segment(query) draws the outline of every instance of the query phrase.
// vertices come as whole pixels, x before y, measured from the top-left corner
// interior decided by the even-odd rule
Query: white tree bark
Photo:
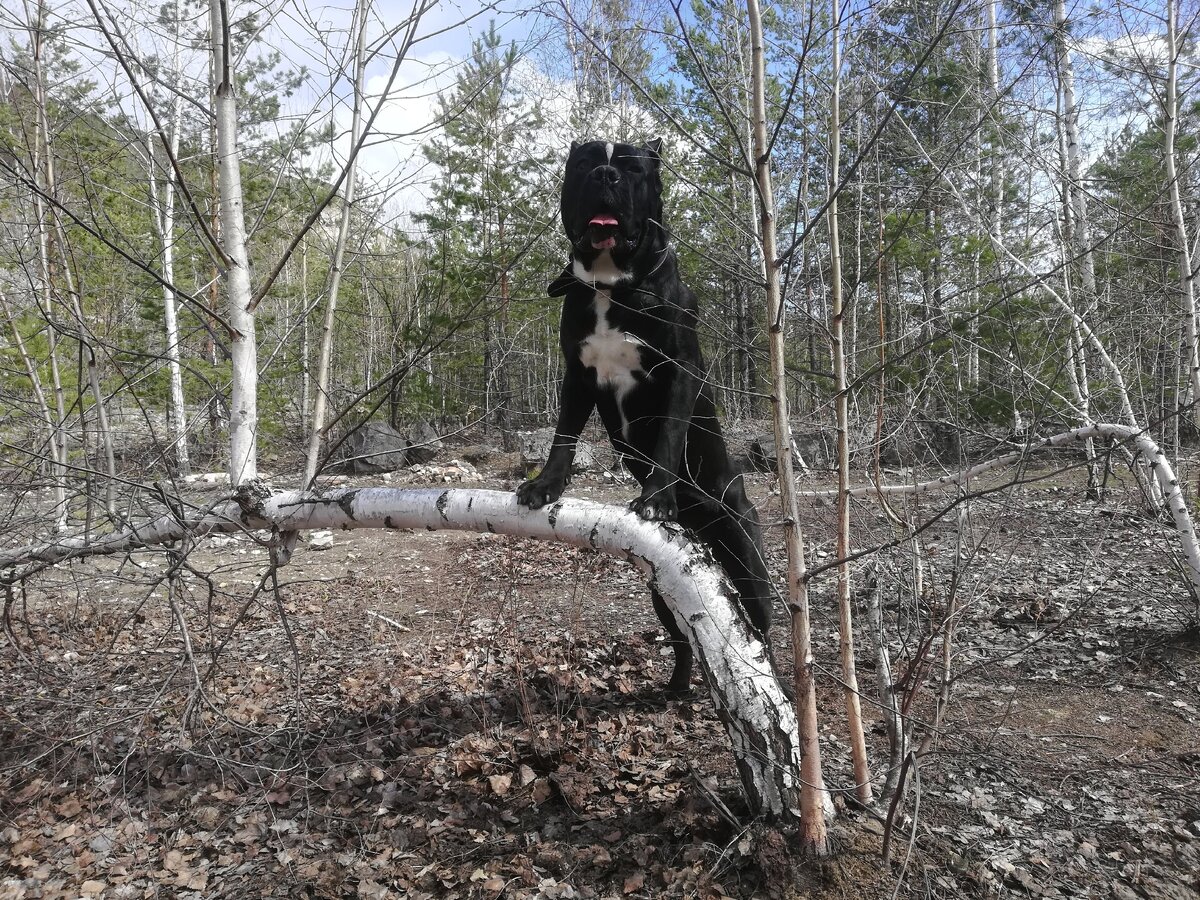
[[[993,214],[993,224],[998,233],[1002,233],[1004,220],[1005,174],[1003,162],[1001,132],[1003,121],[1000,106],[999,47],[999,34],[997,11],[998,0],[987,0],[987,29],[988,33],[987,66],[988,91],[990,104],[990,117],[993,121],[991,167]]]
[[[1054,19],[1055,23],[1058,76],[1063,99],[1063,127],[1065,132],[1067,165],[1066,179],[1067,193],[1074,220],[1074,250],[1080,261],[1080,275],[1083,294],[1083,315],[1087,314],[1096,298],[1095,266],[1086,196],[1082,187],[1082,165],[1079,132],[1079,114],[1075,94],[1073,63],[1066,32],[1067,25],[1065,0],[1055,0]]]
[[[1188,358],[1189,380],[1193,421],[1200,424],[1200,340],[1198,336],[1195,290],[1195,274],[1193,270],[1186,218],[1181,195],[1175,145],[1179,107],[1178,100],[1178,47],[1176,22],[1177,10],[1176,0],[1167,0],[1167,78],[1164,102],[1164,157],[1169,185],[1169,198],[1178,247],[1180,292],[1183,299]]]
[[[709,551],[675,526],[647,522],[624,509],[582,500],[564,500],[535,512],[520,506],[510,491],[368,488],[339,490],[326,494],[272,493],[258,482],[244,483],[236,498],[188,521],[168,515],[98,538],[77,537],[0,553],[0,568],[9,582],[29,575],[30,569],[75,557],[118,552],[213,532],[272,530],[284,533],[308,529],[409,528],[423,530],[449,529],[540,538],[593,549],[630,561],[647,573],[690,639],[730,738],[749,804],[756,814],[785,823],[795,823],[801,812],[801,757],[795,714],[774,673],[769,654],[738,604],[732,585],[713,561]]]
[[[36,8],[36,19],[29,24],[31,49],[34,61],[34,97],[39,113],[35,137],[31,151],[34,185],[33,201],[36,222],[39,268],[38,302],[42,316],[47,324],[50,375],[56,419],[54,480],[56,501],[55,516],[55,530],[62,531],[67,525],[66,480],[67,440],[65,396],[58,359],[58,333],[54,321],[50,252],[50,233],[47,220],[45,197],[48,191],[42,159],[44,149],[48,154],[50,146],[43,148],[41,111],[45,109],[44,83],[42,59],[45,11],[40,3]]]
[[[999,35],[997,11],[998,0],[986,0],[986,45],[987,117],[993,125],[987,141],[990,167],[990,190],[991,222],[997,233],[1003,233],[1005,184],[1002,141],[1003,118],[1000,106],[1001,97],[999,71]],[[979,321],[974,315],[970,321],[971,342],[968,357],[968,385],[977,386],[980,374],[980,365],[978,335]],[[977,248],[974,253],[973,265],[978,266],[982,252]],[[981,158],[984,151],[984,142],[981,134],[978,138],[978,147]],[[982,159],[980,159],[978,182],[982,191]],[[979,272],[976,268],[976,294],[980,292]],[[1015,408],[1016,398],[1014,393],[1014,410],[1019,414]]]
[[[1073,319],[1067,335],[1068,352],[1064,367],[1081,425],[1092,422],[1090,390],[1085,344],[1078,323]],[[1065,303],[1075,308],[1072,291],[1071,262],[1074,243],[1074,214],[1071,199],[1072,193],[1070,185],[1064,180],[1061,238],[1063,270],[1063,298]],[[1064,124],[1062,91],[1058,91],[1059,114],[1057,124],[1058,150],[1061,170],[1065,173],[1068,169],[1067,160],[1067,139]],[[1087,460],[1089,497],[1098,494],[1094,445],[1090,440],[1085,445],[1085,455]]]
[[[765,44],[759,0],[746,0],[751,41],[754,163],[761,223],[760,232],[766,276],[766,300],[772,380],[772,404],[788,566],[788,603],[792,619],[792,636],[795,671],[796,714],[799,725],[802,785],[800,793],[800,850],[821,857],[828,853],[825,805],[829,798],[825,790],[820,752],[815,689],[815,677],[803,537],[796,500],[793,461],[793,443],[788,410],[787,377],[784,349],[783,312],[776,241],[776,212],[773,198],[765,98],[766,86]]]
[[[237,110],[232,62],[229,56],[229,38],[232,21],[228,0],[210,0],[210,23],[213,52],[213,74],[217,167],[219,187],[221,237],[224,253],[227,320],[233,332],[230,337],[232,372],[229,427],[230,437],[229,475],[232,484],[239,484],[257,477],[257,360],[254,313],[249,309],[252,296],[244,217],[244,201],[237,144]]]
[[[149,140],[149,171],[151,200],[155,208],[153,218],[162,248],[162,266],[165,341],[170,387],[169,426],[172,443],[171,449],[180,475],[190,475],[190,461],[187,439],[187,418],[183,388],[176,300],[174,290],[175,198],[175,185],[174,172],[168,167],[161,194],[157,186],[152,136]],[[182,111],[182,96],[178,93],[173,97],[169,141],[170,154],[178,159]]]
[[[308,287],[308,244],[306,240],[301,247],[301,347],[300,351],[301,373],[300,412],[302,427],[311,428],[310,391],[310,338],[309,317],[311,312],[309,304]]]
[[[322,441],[324,433],[335,317],[355,194],[357,155],[349,161],[343,192],[343,199],[338,230],[332,259],[328,298],[321,335],[316,380],[316,390],[303,484],[310,487],[316,476]],[[369,0],[363,0],[357,7],[358,29],[355,47],[355,66],[350,143],[351,147],[357,146],[359,138],[365,76],[365,56],[366,30],[370,5]]]
[[[1065,292],[1069,299],[1071,292],[1070,283],[1071,261],[1073,256],[1078,259],[1082,300],[1077,314],[1085,318],[1096,302],[1095,265],[1086,195],[1083,189],[1078,107],[1076,102],[1073,64],[1066,32],[1066,9],[1064,0],[1056,0],[1055,9],[1056,50],[1060,101],[1060,152],[1064,162],[1063,181],[1065,238],[1064,269]],[[1078,324],[1073,321],[1068,337],[1069,351],[1066,365],[1072,385],[1076,390],[1083,423],[1091,422],[1090,395],[1086,350]],[[1089,475],[1089,490],[1095,491],[1095,452],[1089,441],[1085,446]]]
[[[44,26],[45,8],[39,3],[37,10],[36,32],[34,38],[34,67],[37,126],[35,139],[41,151],[45,193],[52,201],[48,206],[49,221],[55,241],[59,266],[75,321],[81,352],[86,354],[88,382],[93,398],[98,434],[106,463],[106,509],[110,517],[115,515],[115,485],[116,473],[114,449],[107,414],[107,400],[103,392],[95,349],[87,339],[88,329],[83,313],[81,299],[76,289],[67,242],[58,207],[53,201],[58,195],[46,92],[44,64],[42,54],[45,44]],[[39,199],[39,225],[42,241],[44,285],[47,310],[51,309],[53,294],[52,260],[49,253],[49,236],[46,232]],[[65,462],[67,456],[65,438],[60,447],[60,459]],[[81,435],[86,435],[86,424],[81,414]],[[61,392],[61,382],[56,386]]]

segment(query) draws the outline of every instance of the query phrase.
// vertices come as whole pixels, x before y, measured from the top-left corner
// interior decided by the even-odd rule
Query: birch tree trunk
[[[220,203],[220,231],[224,254],[227,320],[232,330],[230,341],[232,376],[229,417],[230,458],[229,473],[231,484],[237,485],[257,477],[257,361],[254,313],[249,308],[252,297],[237,137],[237,110],[230,35],[232,21],[228,0],[210,0],[210,23],[213,54],[213,75],[217,168]]]
[[[1058,76],[1063,98],[1062,117],[1066,140],[1067,172],[1066,186],[1074,220],[1074,250],[1080,261],[1080,276],[1083,295],[1081,301],[1083,315],[1087,315],[1096,298],[1095,266],[1086,196],[1083,190],[1081,173],[1082,167],[1079,134],[1079,115],[1075,95],[1074,71],[1071,53],[1067,41],[1067,25],[1065,0],[1055,0],[1054,18]]]
[[[1082,425],[1091,422],[1091,405],[1086,350],[1077,320],[1073,317],[1067,335],[1068,353],[1064,364]],[[1063,183],[1062,240],[1064,301],[1075,310],[1071,281],[1072,261],[1075,244],[1075,208],[1072,201],[1073,191],[1069,178],[1065,178]],[[1064,173],[1069,171],[1068,138],[1064,111],[1067,107],[1064,92],[1061,88],[1058,92],[1059,113],[1057,125],[1060,166]],[[1088,497],[1098,500],[1099,490],[1094,442],[1086,441],[1084,447],[1088,476]]]
[[[832,90],[829,129],[830,163],[827,215],[830,251],[831,331],[830,337],[834,378],[838,477],[836,554],[842,562],[838,567],[837,590],[839,614],[840,652],[843,686],[857,797],[865,806],[872,802],[872,790],[864,737],[855,660],[853,619],[851,600],[851,578],[849,565],[850,529],[848,422],[848,394],[844,345],[845,319],[837,193],[840,177],[840,107],[841,89],[840,0],[832,0]]]
[[[322,328],[316,376],[316,386],[303,485],[311,486],[316,476],[325,424],[329,387],[334,325],[355,192],[357,158],[357,154],[350,159],[343,189],[343,201],[331,267],[328,298]],[[355,46],[355,67],[350,146],[358,145],[365,74],[365,52],[366,30],[370,5],[369,0],[363,0],[356,9],[359,26]]]
[[[997,6],[999,0],[986,0],[986,57],[985,68],[987,88],[986,101],[991,128],[987,143],[990,185],[988,190],[991,225],[999,235],[1003,232],[1004,218],[1005,177],[1002,136],[1003,118],[1000,107],[999,36]],[[977,340],[973,343],[968,366],[968,380],[974,386],[978,384],[980,377],[979,347],[977,342],[979,322],[977,317],[973,317],[971,325],[972,335]],[[980,148],[983,153],[983,142],[981,138]],[[982,171],[979,181],[982,185]]]
[[[39,189],[34,191],[34,210],[36,222],[40,283],[37,288],[37,304],[41,315],[47,326],[48,360],[54,405],[51,442],[51,476],[54,486],[54,530],[62,531],[67,525],[66,472],[67,445],[65,400],[58,360],[58,348],[57,331],[53,321],[53,303],[50,282],[49,241],[41,190],[40,152],[36,147],[33,154],[35,176]]]
[[[1003,120],[1000,109],[999,46],[999,35],[997,11],[998,0],[988,0],[987,9],[988,49],[987,54],[987,73],[990,113],[993,123],[993,131],[991,137],[991,182],[993,206],[993,225],[999,232],[1003,225],[1003,206],[1005,194],[1005,174],[1002,159],[1003,148],[1001,138],[1001,128]]]
[[[1198,337],[1195,283],[1185,214],[1181,197],[1175,147],[1178,113],[1178,47],[1176,17],[1177,13],[1176,0],[1167,0],[1167,78],[1164,104],[1164,157],[1169,185],[1169,197],[1179,256],[1179,283],[1184,309],[1187,358],[1193,423],[1200,425],[1200,343]]]
[[[409,528],[421,530],[449,529],[515,535],[562,542],[629,560],[647,573],[691,642],[730,740],[749,805],[754,814],[787,825],[795,824],[802,803],[801,760],[795,715],[772,669],[770,655],[737,602],[732,584],[714,563],[709,551],[676,526],[647,522],[625,509],[582,500],[564,500],[535,512],[519,506],[512,492],[428,489],[406,490],[383,488],[346,489],[318,495],[295,492],[272,493],[258,482],[245,482],[234,500],[187,520],[170,514],[97,539],[75,538],[0,553],[0,570],[9,581],[27,577],[30,570],[74,557],[119,552],[207,533],[267,529],[283,534],[306,529]]]
[[[300,351],[301,373],[300,415],[302,428],[311,428],[310,383],[310,335],[309,318],[310,314],[308,290],[308,244],[307,240],[301,245],[301,347]]]
[[[1055,0],[1056,48],[1059,90],[1062,101],[1060,124],[1066,166],[1064,174],[1064,219],[1066,223],[1066,244],[1069,252],[1065,261],[1068,283],[1072,255],[1078,260],[1082,297],[1078,298],[1079,316],[1086,317],[1096,301],[1095,266],[1086,196],[1082,186],[1082,164],[1078,129],[1079,121],[1072,57],[1067,41],[1065,0]],[[1069,350],[1066,364],[1072,367],[1072,379],[1077,384],[1083,423],[1090,422],[1090,391],[1088,383],[1086,348],[1079,333],[1078,325],[1073,322],[1068,336]],[[1088,496],[1098,497],[1095,450],[1092,442],[1086,442],[1085,450],[1088,466]]]
[[[751,41],[751,77],[753,100],[753,147],[761,226],[760,233],[766,276],[766,296],[772,387],[772,404],[788,566],[788,603],[791,616],[793,651],[795,663],[795,698],[801,758],[800,823],[800,851],[817,856],[827,856],[826,795],[820,752],[808,593],[803,537],[796,500],[785,361],[783,312],[776,242],[776,227],[765,102],[766,73],[763,26],[758,0],[746,0]]]
[[[88,329],[77,290],[56,199],[57,185],[47,103],[44,64],[43,59],[45,6],[38,3],[34,51],[35,96],[37,123],[35,140],[42,156],[42,173],[44,190],[51,201],[39,215],[39,228],[42,240],[44,287],[48,313],[52,308],[54,292],[53,261],[51,250],[51,236],[74,319],[81,353],[85,355],[89,387],[92,394],[100,443],[105,456],[107,477],[105,495],[107,512],[112,517],[115,513],[115,456],[107,414],[107,400],[102,389],[98,360],[93,346],[87,339]],[[60,460],[65,464],[67,456],[64,430],[60,447]],[[86,423],[81,413],[81,434],[85,433]],[[48,215],[50,233],[46,235],[47,224],[42,215]],[[61,394],[61,385],[56,376],[57,393]]]
[[[162,270],[165,338],[170,387],[170,401],[168,414],[173,453],[179,474],[183,476],[190,474],[187,421],[180,357],[180,342],[174,286],[175,202],[175,186],[174,173],[168,167],[160,196],[155,177],[155,155],[151,136],[149,151],[150,194],[154,210],[153,219],[162,248]],[[173,96],[169,142],[169,152],[173,158],[178,158],[180,132],[182,121],[182,96],[177,93]],[[179,61],[176,55],[176,72]]]
[[[48,352],[52,392],[54,399],[55,423],[53,476],[55,484],[55,529],[60,531],[66,528],[67,517],[66,486],[67,438],[65,396],[58,359],[58,330],[55,324],[52,284],[52,264],[50,254],[50,238],[45,200],[47,189],[42,161],[41,119],[39,114],[31,155],[32,166],[35,189],[33,195],[39,266],[39,283],[37,291],[39,310],[47,326]],[[39,110],[44,109],[44,82],[42,74],[45,8],[40,2],[36,8],[36,21],[30,24],[30,40],[35,70],[34,88],[35,102]]]

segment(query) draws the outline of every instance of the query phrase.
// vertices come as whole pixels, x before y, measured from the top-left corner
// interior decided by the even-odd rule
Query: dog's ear
[[[580,145],[578,141],[572,140],[570,148],[568,155],[569,156],[577,150]]]
[[[548,294],[552,297],[561,297],[566,295],[576,280],[571,268],[568,265],[563,271],[548,287]]]
[[[662,141],[661,138],[655,138],[647,142],[646,148],[650,153],[652,158],[657,162],[661,162]]]

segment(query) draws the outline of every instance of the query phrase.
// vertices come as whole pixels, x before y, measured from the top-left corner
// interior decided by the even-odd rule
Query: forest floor
[[[839,808],[832,861],[789,875],[779,834],[747,824],[727,739],[699,680],[691,700],[659,699],[671,663],[641,577],[630,565],[561,545],[466,533],[338,532],[327,550],[302,544],[273,591],[250,591],[266,570],[267,550],[248,537],[211,538],[182,560],[159,551],[60,565],[36,577],[12,607],[12,630],[0,635],[0,899],[67,897],[557,898],[732,897],[1101,897],[1181,900],[1200,896],[1200,643],[1169,530],[1139,515],[1128,483],[1099,503],[1085,500],[1079,471],[1023,471],[1021,487],[990,493],[939,517],[953,496],[928,496],[906,513],[924,523],[925,590],[914,599],[904,576],[884,585],[886,627],[894,668],[920,685],[910,710],[932,742],[909,780],[885,865],[881,821],[847,806],[848,755],[838,671],[832,572],[813,580],[824,769]],[[944,622],[952,579],[957,585],[949,699],[936,735],[927,727],[943,678],[940,639],[922,642]],[[864,631],[858,649],[873,767],[886,768],[888,744],[875,709],[873,654]],[[802,514],[815,565],[832,560],[832,506],[806,500]],[[855,547],[875,547],[894,536],[871,503],[856,504]],[[621,503],[636,495],[632,484],[581,476],[571,495]],[[779,522],[769,479],[757,475],[749,485],[767,523]],[[782,584],[782,529],[770,523],[767,552]],[[495,471],[454,486],[512,489],[513,479]],[[786,615],[778,611],[777,656],[787,656]],[[885,553],[901,572],[912,562],[895,548]],[[169,592],[168,566],[185,572]]]

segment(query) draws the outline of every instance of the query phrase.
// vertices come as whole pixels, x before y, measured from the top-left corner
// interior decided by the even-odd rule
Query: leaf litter
[[[239,614],[265,559],[244,538],[198,552],[195,566],[208,577],[181,597],[205,683],[197,704],[173,612],[161,598],[142,602],[145,575],[90,561],[61,567],[34,587],[15,645],[0,636],[0,897],[628,897],[889,896],[901,877],[901,896],[1195,898],[1200,887],[1200,671],[1196,635],[1181,630],[1171,612],[1186,604],[1162,536],[1137,516],[1100,515],[1074,491],[1050,485],[976,507],[962,616],[956,629],[953,699],[932,752],[923,758],[912,858],[887,870],[879,859],[879,826],[839,800],[838,857],[807,880],[789,883],[777,833],[729,823],[709,798],[746,818],[727,741],[700,684],[693,700],[665,704],[656,696],[671,664],[640,574],[627,565],[571,548],[486,535],[338,533],[327,550],[298,554],[280,589],[287,629],[269,595]],[[814,625],[821,650],[823,737],[828,784],[845,791],[849,772],[835,672],[836,621],[831,577],[814,581]],[[888,611],[892,658],[901,664],[928,616],[898,594]],[[950,523],[927,531],[933,593],[945,587],[955,535]],[[807,527],[825,553],[829,510],[814,504]],[[865,505],[856,532],[864,543],[887,530]],[[876,722],[869,735],[877,767],[887,757],[883,730]],[[625,489],[583,482],[582,494],[617,500]],[[910,793],[900,834],[907,843],[914,807]],[[145,554],[146,571],[161,571],[161,555]],[[928,718],[932,689],[913,708]],[[772,541],[772,562],[781,578],[783,560]]]

